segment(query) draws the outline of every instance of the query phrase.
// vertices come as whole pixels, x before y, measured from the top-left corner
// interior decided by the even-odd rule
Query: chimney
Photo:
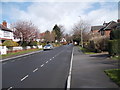
[[[7,27],[7,22],[4,20],[2,23],[3,26]]]
[[[104,21],[103,25],[104,27],[107,26],[107,23]]]
[[[120,23],[120,19],[118,19],[117,22]]]

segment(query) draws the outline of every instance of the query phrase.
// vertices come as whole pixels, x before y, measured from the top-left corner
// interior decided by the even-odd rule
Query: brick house
[[[94,33],[98,33],[102,36],[105,36],[110,37],[110,33],[114,28],[118,27],[119,22],[120,24],[120,19],[118,19],[117,22],[113,21],[108,22],[110,23],[105,23],[104,21],[103,25],[99,26],[91,26],[91,33],[96,34]]]
[[[110,32],[113,30],[113,26],[116,25],[117,22],[113,21],[112,21],[108,23],[104,23],[103,26],[105,26],[98,31],[103,37],[104,35],[108,37],[110,36]]]
[[[91,33],[98,33],[98,31],[102,28],[104,27],[101,25],[99,26],[92,26],[91,29]]]

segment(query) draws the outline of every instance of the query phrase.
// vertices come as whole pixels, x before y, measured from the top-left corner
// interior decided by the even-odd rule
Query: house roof
[[[108,25],[103,29],[105,30],[114,28],[112,27],[115,26],[117,23],[114,21],[109,22]]]
[[[0,29],[6,31],[12,32],[13,31],[9,29],[1,24],[0,25]]]
[[[101,25],[99,26],[92,26],[91,28],[92,32],[94,30],[99,30],[104,27]]]
[[[120,23],[117,23],[113,25],[112,28],[120,28]]]
[[[114,26],[115,27],[117,23],[118,22],[112,21],[108,23],[107,22],[106,26],[105,26],[99,30],[99,32],[105,30],[112,30]]]

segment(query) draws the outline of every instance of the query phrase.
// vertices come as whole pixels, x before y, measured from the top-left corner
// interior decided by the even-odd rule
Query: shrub
[[[19,44],[18,43],[11,40],[5,40],[2,45],[7,47],[10,51],[12,51],[14,46],[18,46]]]
[[[28,44],[31,46],[37,46],[38,42],[37,44],[37,41],[32,41]]]
[[[103,51],[107,51],[108,50],[107,45],[108,47],[108,37],[102,36],[97,36],[99,37],[95,37],[91,39],[89,44],[87,45],[89,50],[94,51],[99,53],[99,52]]]
[[[18,43],[11,40],[5,40],[2,45],[4,46],[11,47],[18,46],[19,44]]]
[[[18,42],[20,46],[24,47],[28,46],[28,42],[24,41],[20,41]]]
[[[116,40],[110,40],[108,44],[108,49],[109,55],[113,56],[118,55],[120,54],[120,39]]]
[[[119,28],[112,30],[110,33],[110,40],[119,39],[120,39],[120,28]]]
[[[43,47],[48,43],[43,43],[45,42],[39,44],[43,46]]]

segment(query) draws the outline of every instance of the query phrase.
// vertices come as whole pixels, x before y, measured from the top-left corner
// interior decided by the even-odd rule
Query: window
[[[105,35],[105,33],[102,29],[101,34],[101,35]]]
[[[10,37],[10,32],[6,31],[4,31],[4,37]]]

